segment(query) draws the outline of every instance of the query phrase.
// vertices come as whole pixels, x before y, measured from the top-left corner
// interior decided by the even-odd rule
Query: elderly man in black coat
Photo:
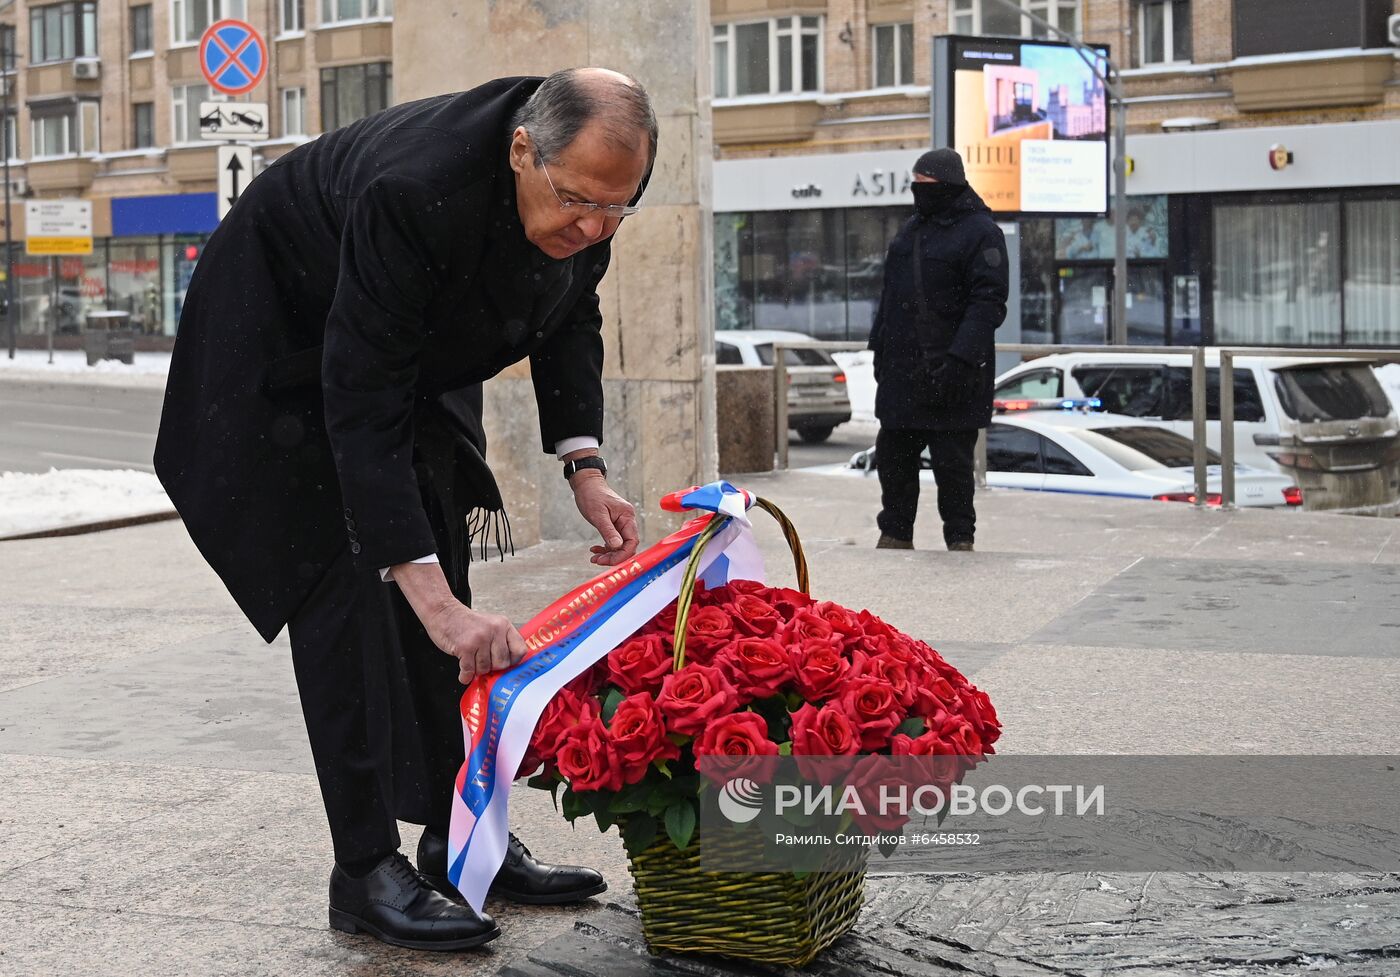
[[[919,494],[920,454],[929,449],[945,542],[949,550],[972,551],[975,533],[974,454],[978,431],[991,421],[994,371],[994,334],[1005,318],[1008,293],[1008,263],[1004,237],[984,202],[966,182],[961,156],[949,148],[925,152],[914,165],[913,191],[917,212],[895,236],[886,256],[883,291],[869,340],[877,383],[876,414],[880,424],[876,454],[882,493],[879,548],[911,549]]]
[[[548,77],[501,79],[470,91],[396,106],[290,152],[258,176],[212,236],[190,285],[175,346],[155,457],[156,470],[199,549],[266,641],[289,626],[294,668],[336,856],[329,889],[331,926],[413,948],[449,950],[477,946],[500,934],[493,921],[448,897],[446,839],[455,777],[464,757],[459,698],[472,676],[519,662],[524,642],[505,617],[471,610],[465,570],[475,528],[503,507],[484,457],[480,383],[521,359],[530,359],[544,451],[559,454],[580,512],[603,536],[592,561],[609,566],[630,558],[638,545],[634,509],[608,488],[599,449],[603,419],[601,317],[596,289],[609,263],[610,239],[639,198],[656,153],[656,121],[646,92],[630,77],[601,69],[574,69]],[[593,870],[540,864],[514,837],[492,894],[531,903],[573,902],[607,888]],[[425,825],[415,867],[400,853],[396,819]]]

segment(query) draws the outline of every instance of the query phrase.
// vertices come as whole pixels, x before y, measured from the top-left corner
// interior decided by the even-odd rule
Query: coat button
[[[352,509],[348,507],[344,509],[344,518],[348,519],[352,518],[353,514]]]
[[[346,524],[347,529],[352,530],[356,529],[356,522],[352,519],[347,519],[345,524]]]
[[[358,542],[352,542],[350,546],[351,553],[358,555],[361,551],[362,547]]]
[[[357,533],[351,529],[348,533],[348,537],[351,542],[356,542],[358,538]]]

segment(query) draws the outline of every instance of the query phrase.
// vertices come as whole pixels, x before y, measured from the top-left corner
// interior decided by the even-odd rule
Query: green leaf
[[[781,756],[792,756],[793,745],[790,741],[779,744],[778,749],[778,754]]]
[[[610,722],[618,707],[624,698],[622,692],[616,688],[610,688],[605,697],[602,708],[602,717],[605,722]]]
[[[809,814],[799,807],[793,806],[784,810],[781,816],[783,820],[791,824],[801,827],[807,827],[817,822],[817,814]]]
[[[669,779],[673,776],[669,768],[669,761],[665,760],[654,761],[654,768],[665,777]]]
[[[665,827],[670,840],[678,849],[683,850],[689,846],[696,828],[697,816],[693,803],[688,799],[676,803],[667,808],[665,814]]]
[[[925,721],[922,717],[912,716],[901,723],[894,732],[916,738],[921,735],[926,731],[926,725]]]
[[[607,832],[608,828],[614,823],[610,814],[601,808],[593,812],[600,832]]]
[[[656,837],[659,825],[655,817],[648,814],[633,814],[627,820],[623,834],[625,850],[629,856],[635,856],[639,854],[652,844]]]
[[[564,817],[572,823],[579,817],[589,813],[589,809],[578,793],[571,788],[566,788],[561,799],[561,811]]]
[[[674,744],[678,746],[682,746],[686,744],[690,741],[691,737],[683,734],[675,733],[670,733],[666,736]]]
[[[619,814],[632,813],[642,811],[655,788],[645,780],[625,787],[612,797],[607,809],[610,813]]]

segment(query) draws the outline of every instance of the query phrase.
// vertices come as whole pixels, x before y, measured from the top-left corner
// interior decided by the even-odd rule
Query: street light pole
[[[1003,6],[1014,10],[1073,47],[1105,89],[1115,106],[1114,141],[1114,197],[1113,214],[1115,249],[1113,288],[1113,313],[1109,341],[1115,345],[1126,345],[1128,341],[1127,319],[1126,166],[1126,111],[1121,73],[1111,59],[1053,25],[1042,17],[1025,9],[1015,0],[994,0]]]
[[[11,185],[10,160],[12,154],[8,138],[11,113],[11,90],[13,82],[14,53],[11,49],[12,30],[0,30],[0,64],[3,68],[0,84],[3,84],[3,119],[0,123],[0,152],[3,152],[5,253],[5,318],[8,330],[8,356],[12,361],[16,356],[16,330],[14,300],[14,278],[12,240]],[[13,0],[0,5],[0,11],[12,6]],[[15,130],[17,152],[18,126],[16,121]]]

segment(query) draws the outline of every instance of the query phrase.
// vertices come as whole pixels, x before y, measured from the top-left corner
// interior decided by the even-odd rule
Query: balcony
[[[89,78],[78,78],[74,66],[80,63],[99,63],[96,59],[86,58],[81,61],[64,61],[32,66],[26,69],[26,93],[28,98],[48,98],[58,96],[99,96],[101,91],[100,69]]]
[[[1237,107],[1242,111],[1282,110],[1371,104],[1383,101],[1386,84],[1394,75],[1396,59],[1391,49],[1345,49],[1297,54],[1238,58],[1227,65]]]
[[[824,111],[815,94],[807,97],[777,99],[766,101],[713,106],[713,129],[715,143],[720,144],[791,142],[811,139]]]
[[[27,179],[31,189],[41,195],[81,196],[87,193],[97,172],[98,164],[92,157],[73,156],[60,158],[32,160],[27,164]]]

